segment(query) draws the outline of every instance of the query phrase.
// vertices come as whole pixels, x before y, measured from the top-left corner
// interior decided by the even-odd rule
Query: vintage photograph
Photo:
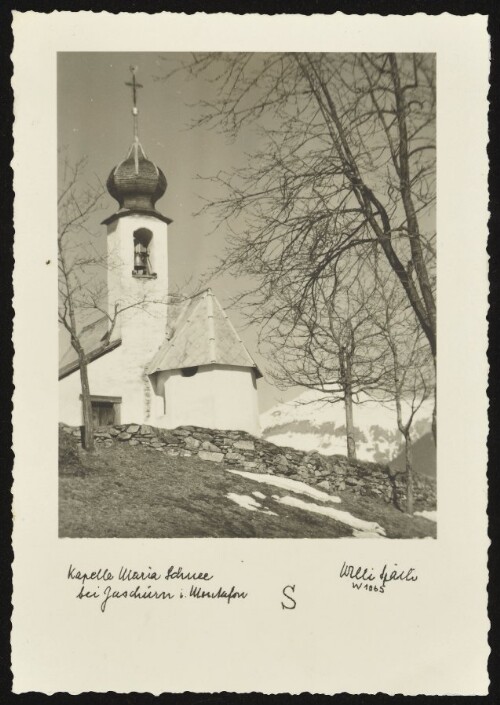
[[[479,15],[285,14],[73,12],[14,12],[14,239],[13,574],[11,653],[14,693],[89,693],[301,694],[476,695],[488,693],[488,396],[488,104],[490,53],[487,17]]]
[[[61,52],[57,55],[59,362],[59,538],[437,538],[436,440],[439,433],[436,409],[436,57],[433,53],[247,53]]]

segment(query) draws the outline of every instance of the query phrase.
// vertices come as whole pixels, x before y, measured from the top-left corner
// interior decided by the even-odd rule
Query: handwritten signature
[[[352,583],[352,589],[360,591],[364,590],[383,594],[386,590],[388,585],[393,582],[414,582],[418,580],[415,568],[411,567],[406,569],[401,569],[396,562],[392,567],[385,563],[380,572],[370,567],[349,565],[344,561],[339,574],[340,578],[349,579]]]

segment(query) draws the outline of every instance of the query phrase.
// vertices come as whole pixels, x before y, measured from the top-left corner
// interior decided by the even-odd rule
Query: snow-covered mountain
[[[346,439],[345,412],[343,403],[325,400],[325,395],[314,391],[306,391],[293,400],[279,404],[260,415],[263,438],[281,446],[287,446],[307,451],[314,450],[326,455],[339,454],[346,455]],[[403,438],[397,427],[395,405],[385,404],[365,398],[362,402],[354,405],[355,436],[358,459],[389,463],[396,459],[404,449]],[[426,438],[430,440],[433,400],[427,400],[418,411],[414,420],[412,437],[414,441]],[[427,470],[426,474],[433,474]]]

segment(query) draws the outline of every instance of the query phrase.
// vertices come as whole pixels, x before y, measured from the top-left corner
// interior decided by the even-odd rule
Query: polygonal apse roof
[[[211,290],[207,289],[188,300],[182,305],[176,318],[170,325],[170,332],[165,341],[147,367],[147,374],[163,371],[214,364],[239,367],[249,367],[254,369],[259,379],[262,375],[223,309]]]

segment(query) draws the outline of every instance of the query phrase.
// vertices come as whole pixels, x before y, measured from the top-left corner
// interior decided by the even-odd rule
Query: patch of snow
[[[371,522],[359,519],[348,512],[307,502],[295,497],[286,496],[277,500],[279,503],[298,508],[315,513],[323,515],[356,529],[366,535],[366,532],[380,536],[385,536],[385,529],[375,522]],[[357,536],[361,536],[360,532]]]
[[[260,499],[266,499],[266,495],[258,491],[254,491],[253,490],[252,495]]]
[[[353,536],[359,538],[386,538],[379,533],[374,531],[366,531],[355,529],[354,529],[352,533]]]
[[[257,511],[261,508],[261,504],[252,497],[248,495],[240,495],[231,492],[226,495],[227,498],[231,500],[237,504],[241,507],[251,511]]]
[[[323,502],[329,502],[340,503],[342,499],[311,487],[305,483],[288,478],[262,473],[254,473],[236,470],[229,470],[227,471],[255,481],[272,485],[295,493],[304,495]]]
[[[261,504],[252,497],[248,495],[241,495],[231,492],[226,495],[226,497],[237,504],[241,507],[250,511],[259,511],[259,512],[271,515],[278,516],[277,513],[267,509],[263,509]]]
[[[429,520],[430,521],[437,522],[437,511],[435,510],[429,511],[431,510],[425,510],[421,511],[418,511],[414,512],[414,516],[420,516]]]

